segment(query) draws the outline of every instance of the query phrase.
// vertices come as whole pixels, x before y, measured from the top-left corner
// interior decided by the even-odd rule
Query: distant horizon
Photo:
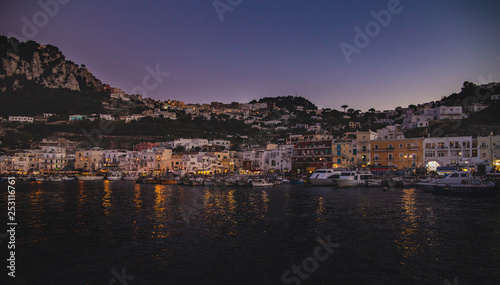
[[[264,3],[237,1],[202,2],[195,0],[160,2],[85,1],[48,0],[29,3],[19,2],[0,3],[0,34],[16,37],[21,41],[29,40],[57,46],[68,60],[85,65],[96,78],[129,94],[140,89],[143,96],[162,101],[170,99],[187,102],[248,102],[266,97],[302,96],[321,108],[340,109],[341,104],[365,111],[371,108],[386,110],[434,101],[458,92],[465,81],[481,84],[500,81],[500,38],[493,36],[500,26],[500,20],[495,14],[500,8],[500,2],[491,0],[475,3],[463,0],[428,4],[406,0],[369,1],[365,0],[346,3],[326,3],[322,1],[271,1]],[[145,81],[152,71],[160,75]]]

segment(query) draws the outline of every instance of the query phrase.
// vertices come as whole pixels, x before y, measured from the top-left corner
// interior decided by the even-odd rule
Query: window
[[[482,141],[484,142],[481,142],[481,147],[484,148],[486,147],[486,142]]]
[[[393,149],[393,144],[388,144],[387,150],[388,149]]]
[[[388,160],[393,160],[393,155],[394,154],[390,153],[388,155]]]
[[[403,153],[399,153],[399,157],[403,157],[405,155]]]
[[[374,146],[374,150],[378,150],[379,149],[379,145],[377,144],[375,145]]]
[[[426,157],[435,157],[435,152],[433,151],[426,151],[425,154]]]

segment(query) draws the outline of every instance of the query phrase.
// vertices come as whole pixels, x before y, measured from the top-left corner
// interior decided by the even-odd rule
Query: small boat
[[[81,175],[77,176],[78,181],[79,180],[86,181],[94,181],[103,180],[104,178],[104,176],[98,176],[94,174],[88,173],[82,173]]]
[[[230,178],[229,179],[225,179],[224,182],[225,185],[228,186],[238,186],[238,184],[237,180]]]
[[[365,186],[367,180],[373,180],[373,176],[370,172],[360,171],[344,171],[346,172],[342,172],[339,178],[336,182],[339,187],[348,187],[361,186]]]
[[[107,180],[111,181],[115,181],[122,180],[123,176],[122,177],[122,173],[118,172],[112,172],[111,175],[107,176]]]
[[[50,176],[46,178],[45,181],[48,182],[61,182],[62,180],[62,178],[58,176]]]
[[[273,186],[274,184],[270,182],[265,179],[259,178],[260,179],[255,179],[251,180],[251,185],[254,187],[260,187]]]
[[[191,182],[193,186],[202,186],[203,184],[203,179],[198,177],[199,178],[190,179]]]
[[[225,182],[223,180],[217,179],[213,181],[214,185],[219,186],[225,186]]]
[[[238,186],[243,187],[247,187],[252,186],[252,180],[250,179],[248,180],[238,180]]]
[[[210,179],[204,179],[203,181],[203,185],[208,186],[213,186],[214,184],[214,182]]]
[[[160,179],[160,184],[169,185],[177,185],[178,183],[177,184],[177,179],[174,177],[165,177]]]
[[[484,182],[479,179],[468,179],[465,183],[461,184],[438,186],[434,186],[432,193],[435,194],[460,195],[487,195],[496,194],[497,190],[494,183],[490,181]]]
[[[8,178],[2,177],[0,177],[0,182],[8,182]]]
[[[35,178],[35,181],[42,182],[46,181],[47,180],[43,177],[39,176]]]
[[[74,177],[63,176],[61,179],[63,180],[61,181],[69,181],[76,180],[76,178]]]
[[[193,184],[191,179],[187,178],[186,178],[182,180],[184,185],[192,186]]]
[[[365,179],[366,186],[371,187],[379,187],[383,185],[383,183],[381,179],[367,179],[366,181]]]
[[[137,174],[138,173],[131,172],[129,172],[125,174],[122,178],[124,180],[131,181],[135,181],[139,178]]]

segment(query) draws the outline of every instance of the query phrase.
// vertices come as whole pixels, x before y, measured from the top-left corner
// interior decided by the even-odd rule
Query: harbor
[[[274,185],[266,187],[206,186],[143,184],[122,180],[118,181],[102,180],[92,181],[75,180],[56,182],[17,182],[18,219],[24,225],[17,230],[18,284],[33,284],[43,279],[46,285],[52,282],[90,284],[105,283],[114,276],[109,271],[125,268],[128,276],[135,276],[134,284],[161,284],[158,280],[167,278],[171,284],[280,284],[285,271],[311,254],[317,239],[330,236],[331,241],[340,245],[309,279],[309,284],[327,283],[332,284],[442,284],[444,280],[458,278],[467,284],[496,284],[500,275],[497,265],[500,260],[498,253],[500,201],[498,197],[451,197],[431,194],[413,187],[384,188],[359,186],[344,188],[328,186],[313,186],[307,183]],[[1,192],[0,207],[6,207],[6,192]]]

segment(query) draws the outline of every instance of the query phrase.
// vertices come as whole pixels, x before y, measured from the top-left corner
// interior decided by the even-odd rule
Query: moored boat
[[[213,186],[214,184],[214,182],[210,179],[204,179],[203,181],[203,185],[209,186]]]
[[[337,169],[318,169],[308,178],[309,182],[313,185],[321,186],[336,185],[336,180],[339,179],[340,175],[341,174],[343,170]]]
[[[62,178],[58,176],[50,176],[46,178],[45,181],[48,182],[61,182],[62,180]]]
[[[467,180],[472,178],[471,172],[465,171],[458,171],[449,174],[443,178],[431,179],[427,181],[416,182],[416,186],[426,191],[433,191],[435,186],[459,186],[466,183]]]
[[[464,183],[460,184],[448,185],[450,184],[445,185],[433,186],[433,190],[432,193],[435,194],[462,195],[487,195],[496,194],[497,190],[494,183],[490,181],[482,181],[479,179],[469,179]]]
[[[78,181],[79,180],[88,181],[94,181],[103,180],[104,178],[104,176],[100,176],[90,173],[82,173],[82,174],[77,176]]]
[[[225,182],[223,180],[217,179],[213,181],[214,185],[219,186],[225,186]]]
[[[107,180],[111,181],[115,181],[122,180],[123,176],[122,173],[118,172],[112,172],[111,174],[107,176]]]
[[[251,179],[245,180],[241,179],[243,180],[238,180],[238,186],[243,187],[247,187],[252,186],[252,181]]]
[[[257,178],[259,179],[255,179],[251,180],[251,185],[254,187],[262,187],[271,186],[275,185],[273,183],[268,181],[268,180],[261,178]]]
[[[346,172],[342,172],[339,178],[336,182],[339,187],[348,187],[361,186],[365,186],[367,180],[373,180],[373,176],[370,172],[366,171],[344,171]]]
[[[203,184],[203,179],[199,177],[191,179],[190,180],[193,186],[202,186]]]

